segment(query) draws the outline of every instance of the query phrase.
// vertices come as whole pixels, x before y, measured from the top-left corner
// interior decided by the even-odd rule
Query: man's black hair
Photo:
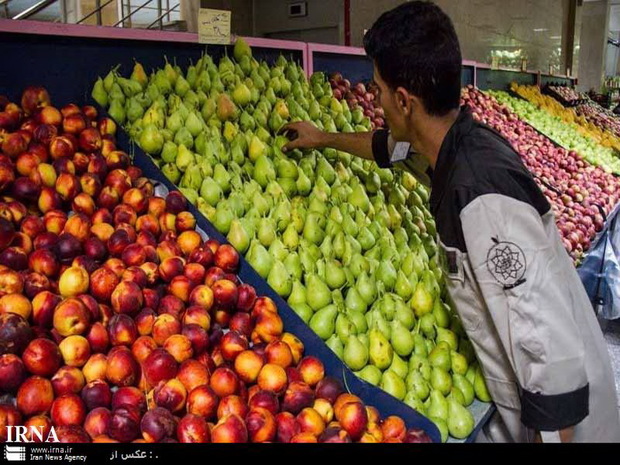
[[[459,43],[452,21],[437,5],[426,1],[412,1],[403,4],[383,14],[366,34],[364,38],[364,47],[369,57],[373,59],[382,79],[393,89],[402,87],[422,99],[428,113],[435,116],[443,116],[451,110],[459,108],[460,96],[462,59]]]

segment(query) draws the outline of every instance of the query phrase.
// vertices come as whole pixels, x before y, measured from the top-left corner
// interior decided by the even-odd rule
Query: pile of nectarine
[[[273,300],[257,296],[253,287],[238,280],[239,253],[229,245],[206,239],[196,230],[196,218],[186,210],[186,199],[178,192],[171,192],[165,199],[154,195],[154,186],[116,145],[114,121],[97,117],[96,108],[71,105],[56,110],[42,87],[25,90],[21,108],[11,102],[0,107],[0,393],[14,395],[14,403],[0,405],[0,440],[6,439],[6,425],[24,425],[42,428],[44,438],[52,427],[62,442],[423,442],[429,439],[421,430],[408,430],[401,419],[393,416],[381,421],[377,410],[344,391],[337,380],[326,376],[322,361],[304,354],[303,342],[286,331]]]

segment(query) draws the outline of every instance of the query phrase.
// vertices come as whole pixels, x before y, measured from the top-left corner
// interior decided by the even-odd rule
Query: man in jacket
[[[444,256],[448,291],[478,357],[499,416],[483,433],[479,440],[524,442],[543,441],[620,441],[620,424],[613,375],[605,341],[586,293],[572,263],[561,242],[551,207],[511,146],[494,131],[475,121],[467,110],[460,108],[461,52],[451,20],[436,6],[429,2],[410,1],[382,15],[365,36],[365,49],[374,62],[374,78],[380,89],[380,100],[390,129],[358,134],[326,134],[308,123],[294,123],[287,127],[292,140],[284,149],[333,147],[377,162],[381,167],[400,166],[432,185],[430,202]]]

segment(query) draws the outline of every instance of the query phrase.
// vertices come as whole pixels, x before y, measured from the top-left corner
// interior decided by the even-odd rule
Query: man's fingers
[[[282,147],[282,152],[288,152],[301,147],[301,145],[299,139],[296,139],[289,142]]]

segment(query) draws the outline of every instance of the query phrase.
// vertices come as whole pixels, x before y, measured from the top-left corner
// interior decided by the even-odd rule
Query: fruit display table
[[[163,67],[162,57],[167,56],[166,62],[188,71],[198,60],[204,64],[203,53],[220,64],[208,63],[222,86],[215,96],[203,92],[204,100],[198,105],[182,100],[190,91],[189,79],[179,79],[185,75],[166,65],[174,75],[176,84],[167,83],[167,92],[162,91],[140,110],[140,116],[127,119],[127,132],[119,128],[125,121],[125,109],[114,114],[111,105],[109,114],[119,121],[118,146],[126,150],[146,176],[173,191],[177,185],[190,202],[188,208],[197,220],[199,227],[211,238],[232,244],[242,253],[248,252],[247,260],[241,259],[239,278],[257,289],[257,293],[275,300],[286,329],[303,341],[307,353],[321,359],[328,374],[340,379],[347,388],[365,401],[378,407],[382,415],[397,415],[404,418],[409,428],[423,428],[435,440],[439,440],[439,431],[428,419],[409,407],[416,402],[420,412],[431,411],[445,413],[444,417],[428,414],[443,421],[442,437],[446,438],[448,426],[451,433],[470,441],[494,411],[489,403],[471,402],[475,395],[488,400],[484,379],[471,349],[467,360],[465,354],[467,337],[440,298],[441,272],[432,258],[435,254],[434,223],[427,210],[428,192],[411,179],[401,180],[400,175],[352,162],[350,155],[341,153],[290,154],[289,160],[280,153],[282,138],[278,133],[284,123],[292,117],[317,120],[320,114],[323,118],[321,124],[346,132],[367,130],[369,121],[350,111],[331,92],[330,83],[311,80],[312,92],[301,87],[300,68],[309,73],[318,69],[329,72],[340,70],[342,57],[346,56],[351,65],[349,77],[355,81],[367,81],[372,78],[372,65],[362,50],[264,39],[247,39],[248,44],[254,46],[254,57],[270,64],[283,60],[285,64],[266,69],[263,84],[270,83],[264,94],[272,91],[273,102],[258,102],[263,96],[259,95],[254,102],[248,84],[256,94],[258,86],[243,80],[251,73],[242,69],[235,50],[236,65],[228,59],[229,71],[225,85],[223,63],[233,51],[230,47],[207,47],[197,44],[197,35],[162,32],[83,27],[25,22],[19,23],[0,22],[0,50],[9,66],[0,69],[0,93],[16,99],[21,88],[28,83],[46,85],[58,101],[75,101],[79,103],[91,103],[91,90],[95,81],[102,89],[105,84],[98,77],[110,75],[110,86],[116,85],[124,101],[135,103],[138,96],[145,97],[147,86],[160,88],[144,74],[144,82],[137,92],[120,86],[126,84],[135,58],[149,70]],[[258,217],[243,216],[250,208],[239,204],[241,191],[251,184],[256,188],[254,202],[265,193],[273,204],[265,203],[263,217],[269,209],[282,237],[280,251],[275,246],[270,251],[276,259],[263,276],[249,255],[249,241],[260,234],[255,227],[249,236],[244,228]],[[292,295],[293,281],[288,266],[298,272],[297,282],[301,285],[302,272],[301,247],[295,262],[277,258],[286,246],[293,252],[303,239],[317,256],[313,261],[329,268],[333,279],[320,282],[330,302],[314,305],[305,304],[306,320],[288,299]],[[344,313],[330,297],[338,294],[344,305],[342,289],[350,290],[355,286],[356,294],[348,304],[363,305],[362,318],[367,330],[359,330],[353,320],[339,319],[337,331],[317,322],[316,315],[329,307],[333,314],[332,323],[338,321],[336,315]],[[467,61],[463,69],[464,80],[480,83],[480,72],[485,86],[502,86],[505,80],[528,82],[538,79],[538,74],[487,69]],[[358,362],[362,337],[374,331],[382,333],[377,351],[384,355],[389,344],[388,363],[369,364],[368,347],[364,363]],[[418,362],[425,362],[429,371],[426,396],[429,407],[422,406],[422,400],[405,397],[405,378],[412,374],[421,376],[423,365]],[[451,376],[465,378],[466,372],[471,379],[470,413],[461,414],[466,401],[464,391],[453,390]],[[299,231],[291,213],[293,203],[287,204],[289,192],[307,207]],[[350,277],[335,257],[344,261],[344,255],[359,255],[357,274],[348,269]],[[317,171],[316,184],[291,161],[297,155],[300,166],[314,162],[316,170],[304,166],[308,172]],[[431,366],[426,356],[433,359],[433,391],[441,396],[443,412],[435,406],[437,397],[429,396]],[[302,273],[310,296],[310,283],[318,282],[321,271],[316,264],[316,271]],[[395,313],[403,307],[418,318],[407,327]],[[329,213],[329,241],[319,222]],[[375,284],[375,273],[382,284],[391,282],[388,289],[391,300],[384,299],[385,288]],[[346,365],[338,357],[327,339],[340,346]],[[226,214],[226,239],[216,228]],[[411,387],[407,384],[408,394],[417,390],[419,378],[411,377]],[[191,90],[197,104],[199,91],[195,74]],[[448,422],[448,404],[453,416],[468,419]],[[109,89],[101,101],[116,100]],[[161,169],[137,145],[155,156]],[[329,190],[339,204],[327,204]],[[372,219],[366,215],[372,209],[382,221]],[[412,336],[416,324],[416,336],[420,336],[422,347]],[[372,305],[372,320],[363,315]],[[120,62],[120,74],[109,73]],[[356,350],[349,350],[352,338],[356,338]],[[243,212],[233,219],[231,211],[239,211],[240,206]],[[263,123],[255,116],[258,109],[264,117]],[[390,263],[399,255],[397,269]],[[362,259],[361,249],[372,254]],[[380,383],[376,376],[380,377],[382,390],[372,386]],[[230,173],[234,173],[238,182],[231,181]],[[306,213],[317,221],[306,221]],[[216,212],[217,204],[227,205]],[[206,105],[208,99],[218,108]],[[187,113],[181,117],[181,104]],[[279,86],[275,91],[270,78]],[[386,332],[404,337],[385,336]],[[418,346],[415,353],[409,342]],[[223,196],[232,192],[237,198]],[[367,366],[376,370],[362,372]],[[284,82],[291,85],[286,93]],[[164,150],[164,139],[170,150]],[[404,257],[412,257],[407,265]],[[419,356],[418,347],[425,353]],[[217,139],[218,145],[209,145]]]
[[[261,295],[265,295],[273,299],[276,303],[286,329],[294,334],[303,342],[306,349],[306,353],[317,357],[324,363],[327,374],[343,381],[349,391],[354,393],[367,403],[373,403],[383,416],[396,415],[404,419],[409,427],[422,428],[429,432],[431,422],[391,396],[354,375],[342,362],[304,322],[290,307],[249,264],[243,257],[240,263],[239,276],[243,281],[251,284]],[[492,403],[486,403],[475,400],[469,408],[474,418],[476,426],[468,438],[461,440],[450,438],[448,442],[455,443],[462,442],[469,443],[474,442],[477,435],[483,426],[489,421],[496,409]],[[175,186],[165,177],[150,157],[137,147],[134,156],[134,163],[143,170],[145,175],[165,186],[167,190],[176,190]],[[227,239],[211,224],[197,208],[189,204],[188,209],[197,219],[197,224],[210,238],[214,238],[222,243],[227,243]],[[128,136],[124,131],[120,131],[118,139],[121,145],[126,146],[132,144]],[[438,437],[428,433],[434,440]],[[437,432],[433,425],[433,433]]]
[[[355,394],[365,402],[376,407],[383,416],[395,415],[403,418],[409,428],[419,428],[425,430],[434,442],[440,442],[439,432],[432,422],[382,390],[377,388],[355,376],[289,306],[250,265],[242,256],[240,263],[238,275],[242,281],[251,284],[256,290],[258,294],[269,297],[275,302],[287,332],[295,334],[303,343],[307,354],[314,356],[323,362],[327,374],[341,380],[348,391]],[[148,155],[136,147],[134,159],[134,163],[141,168],[146,176],[165,186],[168,191],[176,190],[175,186],[166,178]],[[195,206],[188,204],[188,210],[197,218],[197,225],[210,238],[216,239],[220,243],[228,243],[226,237],[219,233],[216,229]],[[476,414],[478,420],[487,419],[490,405],[477,402],[477,410]],[[128,146],[132,144],[127,134],[121,131],[118,137],[119,145]]]

